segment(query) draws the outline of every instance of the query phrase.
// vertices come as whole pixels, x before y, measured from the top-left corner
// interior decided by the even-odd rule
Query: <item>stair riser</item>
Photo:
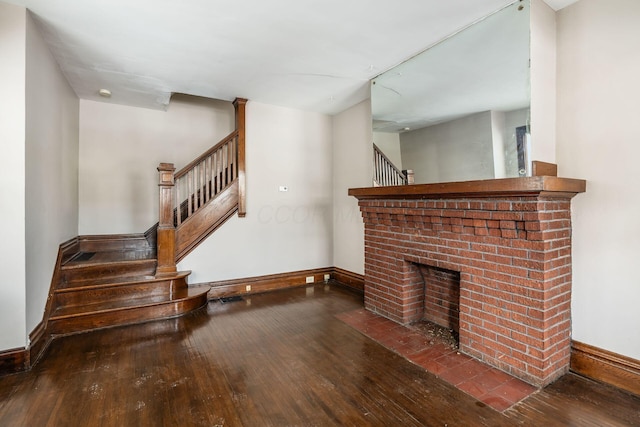
[[[138,276],[151,275],[155,274],[156,260],[150,260],[146,262],[111,264],[101,264],[72,268],[62,268],[62,279],[61,288],[66,288],[74,286],[70,282],[99,278],[104,278],[106,281],[124,276]]]
[[[148,321],[173,317],[188,313],[203,306],[207,303],[207,296],[206,293],[197,297],[179,301],[169,302],[152,307],[138,307],[112,311],[105,313],[94,313],[72,318],[60,319],[50,319],[48,326],[49,332],[54,335],[78,333],[96,329],[140,323]]]
[[[82,237],[79,239],[80,249],[84,252],[99,252],[114,251],[145,250],[152,249],[144,235],[134,237],[110,238],[101,239],[92,237]]]
[[[55,293],[54,309],[61,306],[70,306],[88,304],[113,300],[121,300],[156,295],[168,294],[173,290],[188,287],[184,278],[155,282],[142,282],[123,285],[116,285],[108,287],[96,289],[92,289],[78,288],[68,292],[59,292]]]

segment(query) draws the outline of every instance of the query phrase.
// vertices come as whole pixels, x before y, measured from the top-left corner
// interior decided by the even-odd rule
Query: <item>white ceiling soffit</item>
[[[556,11],[560,10],[572,4],[577,2],[579,0],[544,0],[550,7]]]
[[[31,10],[46,40],[69,82],[80,98],[105,101],[97,93],[102,87],[113,92],[108,102],[165,110],[172,93],[181,93],[226,100],[242,97],[266,103],[330,114],[335,114],[367,98],[369,80],[438,41],[514,1],[510,0],[309,0],[247,0],[239,2],[216,0],[84,0],[7,0]]]

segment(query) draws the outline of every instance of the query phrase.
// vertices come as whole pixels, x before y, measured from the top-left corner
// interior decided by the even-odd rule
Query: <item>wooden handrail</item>
[[[238,130],[236,129],[223,139],[214,146],[203,153],[194,160],[178,171],[174,176],[176,180],[181,178],[185,175],[198,164],[202,162],[206,158],[219,149],[238,135]]]
[[[404,185],[409,183],[406,174],[395,166],[391,160],[373,143],[374,151],[374,179],[377,184],[381,186],[400,185]]]

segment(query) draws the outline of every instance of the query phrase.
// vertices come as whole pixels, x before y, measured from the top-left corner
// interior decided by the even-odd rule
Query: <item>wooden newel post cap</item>
[[[174,185],[174,176],[175,168],[173,163],[160,163],[157,169],[159,173],[159,185]]]

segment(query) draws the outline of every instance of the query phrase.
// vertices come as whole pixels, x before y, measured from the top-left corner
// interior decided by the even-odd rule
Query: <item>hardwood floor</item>
[[[339,286],[322,284],[248,297],[241,301],[227,303],[209,302],[208,307],[179,318],[92,332],[54,340],[45,357],[32,371],[0,378],[0,426],[387,426],[619,426],[640,425],[640,398],[571,374],[501,413],[489,407],[365,336],[336,317],[340,313],[354,310],[362,306],[362,298]]]

